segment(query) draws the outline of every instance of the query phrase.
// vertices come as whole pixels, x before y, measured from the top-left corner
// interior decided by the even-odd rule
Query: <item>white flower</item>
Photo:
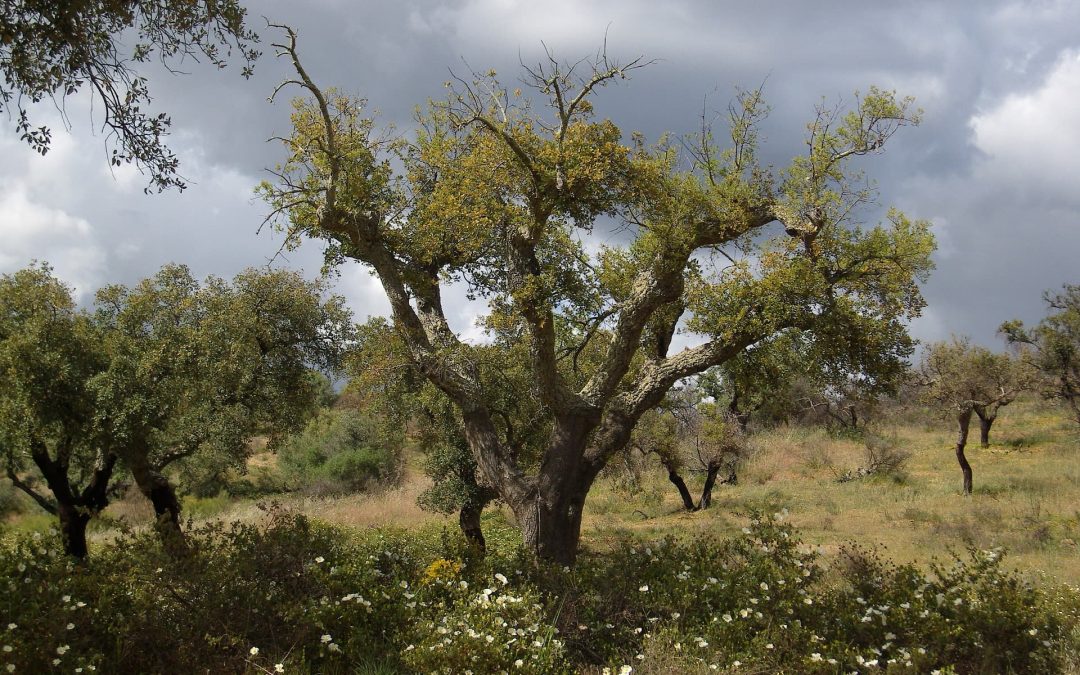
[[[14,650],[13,649],[11,645],[4,645],[2,649],[3,652],[8,653],[12,652]]]
[[[808,598],[804,598],[803,602],[807,605],[811,605],[813,604],[813,600],[811,598],[807,597]]]
[[[514,667],[521,668],[524,664],[524,663],[522,659],[517,659],[514,663]]]
[[[329,651],[334,652],[340,652],[340,647],[335,643],[331,642],[328,646]]]
[[[639,592],[645,593],[649,591],[649,586],[647,585],[643,585],[639,587]]]
[[[810,660],[815,662],[819,662],[824,660],[821,654],[816,652],[811,654]]]
[[[63,655],[71,648],[67,645],[62,645],[58,647],[57,646],[56,653],[59,655]]]
[[[6,667],[7,672],[14,672],[15,668],[14,664],[8,664]]]
[[[508,585],[508,579],[504,575],[500,573],[495,573],[494,578],[504,585]]]
[[[632,666],[628,665],[623,665],[619,668],[618,675],[630,675],[633,670]]]
[[[63,603],[67,603],[71,601],[71,596],[69,595],[66,595],[62,596],[62,601]]]
[[[1035,628],[1028,630],[1029,635],[1034,636],[1038,633],[1037,629],[1033,629]]]
[[[737,668],[741,666],[741,661],[737,660],[732,663],[732,666]]]
[[[324,562],[325,560],[324,556],[319,556],[315,558],[315,562],[320,564]]]
[[[761,590],[764,591],[768,591],[769,587],[767,583],[763,582],[760,585]]]
[[[73,630],[75,627],[74,623],[68,623],[66,627],[67,630]]]
[[[252,656],[256,656],[260,653],[258,652],[260,651],[258,647],[252,647],[249,651],[250,655]]]
[[[767,649],[770,650],[774,649],[774,645],[771,643],[769,643],[765,645],[766,650]]]
[[[733,620],[731,615],[726,613],[722,615],[722,619],[726,622],[730,622],[729,623]]]
[[[322,643],[328,643],[332,641],[332,636],[329,634],[325,634],[320,637]]]
[[[285,671],[284,665],[281,663],[277,663],[274,667],[274,671],[277,673],[284,673]]]

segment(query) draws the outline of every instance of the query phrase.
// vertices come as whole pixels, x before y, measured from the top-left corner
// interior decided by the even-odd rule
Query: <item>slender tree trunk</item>
[[[748,429],[748,423],[751,412],[741,410],[739,406],[739,396],[736,391],[733,395],[728,407],[730,413],[736,421],[741,432],[746,433]]]
[[[980,417],[980,439],[981,447],[985,449],[989,447],[989,437],[991,428],[996,418],[988,417]]]
[[[972,411],[968,409],[958,415],[958,437],[956,447],[956,456],[961,468],[963,475],[963,486],[964,494],[968,495],[972,494],[973,477],[971,466],[967,460],[964,452],[967,440]]]
[[[703,510],[708,508],[711,504],[712,493],[718,473],[721,467],[719,463],[711,463],[707,469],[707,473],[700,500],[698,505],[698,509]]]
[[[699,509],[694,503],[693,499],[684,480],[674,468],[668,468],[668,477],[670,482],[675,485],[681,497],[684,508],[688,511],[695,511]]]

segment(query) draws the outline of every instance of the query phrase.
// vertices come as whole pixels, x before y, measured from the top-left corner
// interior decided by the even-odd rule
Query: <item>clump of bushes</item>
[[[378,421],[357,411],[344,409],[325,409],[314,418],[302,432],[286,440],[278,452],[279,464],[288,485],[317,494],[330,494],[362,491],[376,484],[396,481],[401,468],[403,440],[401,433],[393,433]]]
[[[484,559],[457,557],[464,547],[447,532],[347,531],[272,508],[263,524],[209,525],[189,530],[190,551],[179,559],[170,558],[152,533],[124,535],[79,565],[62,556],[58,542],[40,535],[9,539],[0,549],[0,614],[0,672],[9,665],[17,672],[171,672],[180,664],[190,672],[307,673],[397,672],[523,672],[705,672],[750,667],[756,672],[928,672],[950,668],[959,673],[1060,672],[1076,649],[1080,595],[1068,587],[1037,588],[1002,567],[1000,551],[976,551],[928,569],[892,564],[873,551],[852,548],[829,560],[801,543],[795,531],[780,519],[753,513],[744,534],[731,539],[624,541],[605,552],[585,554],[574,570],[536,566],[518,546],[510,528],[488,521],[489,555]]]

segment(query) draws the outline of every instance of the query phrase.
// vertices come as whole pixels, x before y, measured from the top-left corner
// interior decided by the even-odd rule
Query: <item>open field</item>
[[[912,455],[901,475],[864,478],[842,483],[836,477],[865,463],[866,447],[861,441],[829,437],[824,431],[784,427],[757,436],[757,451],[740,474],[738,486],[717,486],[710,510],[694,513],[682,512],[675,490],[658,468],[647,476],[636,496],[614,488],[614,481],[605,481],[590,495],[585,518],[586,540],[595,544],[609,534],[629,528],[651,537],[673,532],[685,537],[704,532],[726,535],[738,533],[746,520],[736,515],[754,507],[771,511],[785,510],[806,541],[832,552],[845,541],[882,545],[896,561],[924,561],[972,546],[984,549],[1004,547],[1014,567],[1080,584],[1080,438],[1069,419],[1038,401],[1021,401],[1004,410],[991,435],[991,446],[985,450],[970,442],[966,453],[974,469],[975,493],[966,499],[961,492],[961,475],[954,456],[954,436],[948,421],[878,425],[876,432]]]
[[[968,456],[974,468],[975,488],[971,498],[961,495],[961,476],[954,457],[952,431],[947,420],[883,422],[871,428],[891,446],[912,453],[901,474],[838,482],[837,477],[866,463],[866,445],[859,439],[831,436],[821,429],[783,427],[756,435],[755,452],[741,471],[739,485],[717,485],[711,509],[690,514],[681,509],[677,493],[660,467],[650,460],[632,488],[624,475],[602,475],[588,498],[583,527],[583,546],[601,549],[630,532],[647,539],[669,535],[690,538],[704,532],[724,536],[737,534],[746,523],[746,510],[785,511],[807,542],[830,554],[847,542],[881,546],[894,561],[925,561],[973,546],[982,549],[1005,548],[1009,567],[1080,585],[1080,436],[1065,415],[1037,400],[1023,400],[1004,410],[993,431],[988,450],[969,443]],[[311,497],[288,494],[272,498],[297,511],[331,523],[364,528],[380,526],[456,528],[456,518],[423,511],[415,501],[427,484],[415,455],[409,457],[402,484],[370,494],[333,497]],[[209,519],[252,521],[261,513],[252,500],[186,498],[186,512],[198,522]],[[151,520],[152,509],[135,491],[109,507],[93,535],[98,540],[112,538],[111,526],[121,521],[136,527]],[[49,528],[51,518],[30,510],[8,522],[15,529]],[[508,510],[495,508],[484,517],[490,521],[511,518]],[[700,475],[689,475],[690,490],[700,489]],[[253,459],[254,464],[272,463],[272,456],[264,454]]]

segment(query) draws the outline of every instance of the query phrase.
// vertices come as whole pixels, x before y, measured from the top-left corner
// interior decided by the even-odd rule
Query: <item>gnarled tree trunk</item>
[[[965,450],[972,413],[972,409],[967,409],[959,414],[958,419],[958,437],[956,447],[956,456],[961,468],[963,475],[963,490],[965,495],[972,495],[972,490],[973,478],[972,469],[965,455]]]
[[[180,515],[181,509],[179,500],[174,489],[166,477],[152,468],[144,454],[140,453],[128,460],[132,475],[140,491],[151,503],[155,512],[155,528],[158,532],[167,551],[174,555],[179,555],[187,551],[187,546],[181,527]]]
[[[91,515],[87,511],[72,504],[59,504],[57,510],[60,523],[60,530],[65,553],[80,560],[86,558],[88,551],[86,532],[87,526],[91,519]]]
[[[462,506],[459,513],[459,526],[470,549],[481,557],[486,554],[486,541],[482,530],[481,521],[482,512],[486,505],[490,502],[490,498],[467,500]]]
[[[50,502],[28,485],[19,480],[10,466],[8,473],[14,484],[32,497],[45,509],[59,518],[63,547],[68,555],[81,560],[88,555],[86,528],[91,519],[108,505],[108,488],[117,459],[115,455],[105,454],[92,473],[89,481],[81,492],[75,490],[71,484],[66,461],[52,459],[43,444],[32,448],[31,457],[45,479],[55,503]]]

